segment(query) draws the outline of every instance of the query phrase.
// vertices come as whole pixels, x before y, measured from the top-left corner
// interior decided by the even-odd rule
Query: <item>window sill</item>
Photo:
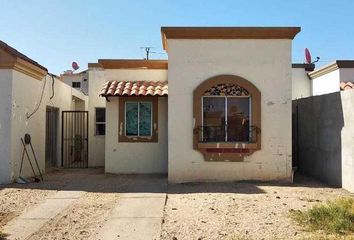
[[[148,142],[154,143],[158,142],[157,137],[158,136],[142,137],[136,137],[120,136],[119,138],[119,142],[124,142],[137,143],[141,142],[150,143]]]
[[[212,143],[208,142],[210,143],[198,143],[197,148],[200,149],[259,149],[259,147],[257,143],[251,143],[233,142],[235,143],[219,142]]]
[[[243,143],[239,142],[239,143],[233,142],[235,143],[220,142],[210,143],[206,143],[198,142],[196,148],[196,150],[200,151],[204,156],[204,160],[210,162],[218,161],[229,162],[242,162],[245,156],[249,156],[254,152],[261,149],[260,143]]]

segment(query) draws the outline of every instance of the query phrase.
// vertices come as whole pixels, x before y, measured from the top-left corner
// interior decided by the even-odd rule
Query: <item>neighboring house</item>
[[[77,73],[75,73],[71,70],[68,70],[64,72],[64,73],[60,75],[60,79],[65,83],[71,86],[71,87],[83,92],[86,95],[88,95],[88,77],[87,70]]]
[[[7,183],[14,180],[18,177],[23,153],[23,147],[21,141],[26,133],[30,134],[34,150],[37,157],[39,166],[42,172],[44,172],[51,167],[61,166],[61,154],[62,112],[68,110],[85,110],[85,103],[88,99],[80,92],[72,88],[61,82],[57,76],[50,74],[46,68],[9,46],[0,40],[0,155],[0,183]],[[26,158],[23,165],[22,176],[32,176],[32,170]],[[34,167],[36,166],[29,146],[27,146]],[[71,119],[67,118],[68,122],[73,123]],[[74,131],[69,134],[73,135]]]
[[[354,60],[337,60],[332,63],[316,69],[308,74],[311,79],[311,83],[312,93],[313,96],[318,95],[326,94],[334,92],[337,92],[341,90],[354,89]]]

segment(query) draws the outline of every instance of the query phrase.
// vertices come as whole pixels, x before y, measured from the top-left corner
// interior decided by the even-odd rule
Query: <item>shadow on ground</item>
[[[296,175],[294,183],[290,184],[275,182],[240,182],[218,183],[195,183],[173,184],[167,185],[167,176],[154,174],[146,175],[122,175],[104,174],[103,168],[89,168],[87,169],[59,169],[45,175],[43,182],[23,184],[16,183],[4,185],[0,185],[0,190],[4,188],[32,189],[55,190],[78,191],[109,193],[137,193],[141,192],[158,193],[169,191],[167,192],[171,194],[198,193],[229,193],[252,194],[260,194],[264,193],[261,187],[266,186],[307,187],[312,188],[326,187],[326,185],[312,179],[300,175]]]

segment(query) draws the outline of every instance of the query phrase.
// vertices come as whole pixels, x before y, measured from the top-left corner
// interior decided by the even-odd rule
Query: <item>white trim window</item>
[[[106,114],[105,108],[98,107],[96,108],[95,109],[95,135],[105,135],[106,127]]]
[[[202,96],[202,123],[203,121],[202,138],[202,142],[249,142],[251,138],[251,97],[229,96]]]
[[[152,121],[153,111],[153,106],[152,102],[146,101],[136,101],[132,102],[125,102],[125,136],[130,137],[148,137],[152,136],[152,132],[153,126],[152,128],[153,119]]]

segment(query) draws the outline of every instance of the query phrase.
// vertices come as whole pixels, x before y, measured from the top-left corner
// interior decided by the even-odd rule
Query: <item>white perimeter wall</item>
[[[12,166],[10,170],[10,174],[0,172],[0,176],[1,182],[5,183],[17,178],[19,173],[23,147],[20,139],[27,133],[31,134],[32,143],[42,172],[45,172],[45,152],[46,106],[51,106],[59,108],[58,135],[57,158],[59,167],[61,160],[61,111],[66,110],[73,110],[74,106],[72,99],[73,95],[83,100],[87,99],[81,93],[60,81],[59,79],[55,78],[55,86],[54,84],[55,94],[52,100],[49,99],[52,94],[51,85],[53,79],[49,76],[45,77],[47,80],[42,102],[37,112],[28,120],[25,114],[33,112],[39,102],[40,96],[44,82],[44,80],[40,81],[17,71],[12,70],[8,70],[12,74],[11,87],[6,89],[11,95],[11,110],[6,109],[5,113],[5,117],[11,125],[11,136],[9,139],[8,151],[10,151],[10,158],[6,158],[5,162],[10,162]],[[25,159],[23,169],[22,176],[32,176],[32,172],[29,163]],[[4,74],[0,72],[2,79]],[[2,108],[0,112],[2,115]],[[0,152],[2,156],[3,151]]]
[[[312,92],[312,83],[306,72],[304,68],[292,68],[292,98],[293,100],[301,98],[303,98],[311,96]]]
[[[312,80],[312,96],[325,94],[339,91],[340,89],[340,85],[339,87],[340,81],[340,76],[339,69],[336,70],[331,72],[313,79]]]
[[[168,109],[168,152],[169,156],[168,169],[169,182],[210,181],[255,180],[290,180],[292,168],[291,161],[292,157],[291,120],[292,91],[291,40],[181,40],[169,39],[168,43],[169,49],[169,68],[168,72],[169,86]],[[262,108],[261,112],[262,120],[261,128],[262,134],[262,149],[245,158],[243,162],[206,162],[200,152],[193,150],[193,90],[202,82],[209,78],[222,74],[232,74],[240,76],[250,81],[262,92]]]

